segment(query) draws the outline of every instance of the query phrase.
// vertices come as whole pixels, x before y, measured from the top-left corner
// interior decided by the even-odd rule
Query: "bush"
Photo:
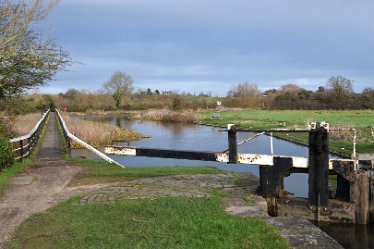
[[[172,100],[172,110],[176,111],[181,109],[182,107],[182,98],[180,96],[176,95],[175,95]]]
[[[1,138],[0,136],[0,170],[4,168],[8,167],[13,164],[14,160],[12,145],[9,140],[8,138]]]

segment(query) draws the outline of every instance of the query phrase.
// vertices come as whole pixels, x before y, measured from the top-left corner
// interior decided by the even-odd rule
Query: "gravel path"
[[[80,204],[101,203],[110,203],[117,200],[130,199],[153,199],[168,196],[201,197],[207,197],[211,195],[211,190],[219,188],[223,190],[237,188],[236,182],[239,182],[239,177],[246,178],[246,181],[251,180],[253,185],[257,185],[258,180],[254,175],[246,173],[239,174],[228,173],[226,174],[212,174],[190,175],[177,175],[143,179],[130,181],[94,190],[85,195],[80,201]]]

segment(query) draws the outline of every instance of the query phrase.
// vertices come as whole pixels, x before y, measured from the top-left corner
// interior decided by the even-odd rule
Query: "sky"
[[[320,86],[325,86],[328,77],[340,75],[354,80],[354,91],[360,92],[367,87],[374,87],[374,1],[363,0],[214,0],[62,0],[42,22],[41,28],[69,53],[74,62],[67,70],[57,74],[54,81],[41,88],[41,92],[59,93],[71,88],[93,91],[101,88],[114,72],[122,70],[133,77],[135,89],[169,90],[199,94],[211,92],[215,96],[224,96],[231,87],[243,82],[256,83],[261,90],[277,88],[285,84],[293,83],[309,90],[315,90]]]

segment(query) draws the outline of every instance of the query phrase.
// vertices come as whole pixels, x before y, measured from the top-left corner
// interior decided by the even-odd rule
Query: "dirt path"
[[[48,123],[46,133],[42,141],[41,148],[36,163],[25,173],[21,176],[11,179],[9,188],[0,200],[0,249],[4,246],[5,242],[9,241],[18,226],[33,214],[42,212],[53,206],[59,202],[68,198],[74,194],[74,192],[64,190],[74,175],[80,171],[80,167],[71,164],[71,163],[63,159],[62,142],[57,130],[55,113],[51,113]]]

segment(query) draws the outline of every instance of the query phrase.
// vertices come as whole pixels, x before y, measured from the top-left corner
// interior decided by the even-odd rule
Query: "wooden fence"
[[[50,113],[50,109],[48,109],[43,115],[34,128],[26,135],[14,138],[10,140],[13,146],[13,152],[15,156],[15,160],[17,161],[21,161],[25,158],[26,158],[30,156],[38,141],[40,136],[40,134],[48,118]]]

